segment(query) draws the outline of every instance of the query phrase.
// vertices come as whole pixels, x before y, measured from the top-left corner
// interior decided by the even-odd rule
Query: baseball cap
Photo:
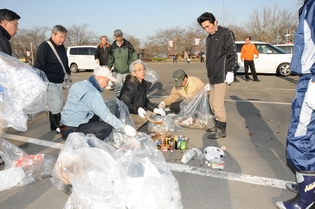
[[[120,29],[116,29],[114,32],[114,36],[118,37],[116,36],[122,36],[123,34],[123,33]]]
[[[179,69],[177,70],[173,73],[174,85],[176,87],[180,87],[182,83],[182,81],[183,81],[186,74],[185,71],[181,70],[183,69]]]
[[[112,72],[110,71],[108,67],[104,66],[98,66],[98,67],[94,69],[93,74],[93,75],[106,77],[112,81],[116,82],[117,80],[112,76]]]

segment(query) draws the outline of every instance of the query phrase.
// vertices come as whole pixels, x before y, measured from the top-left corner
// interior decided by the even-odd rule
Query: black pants
[[[112,130],[112,126],[103,121],[100,121],[98,116],[94,115],[89,121],[88,123],[82,124],[78,127],[67,127],[67,130],[63,132],[62,133],[62,138],[65,140],[71,132],[81,132],[85,134],[93,134],[98,138],[102,140],[103,140],[110,134]]]
[[[255,65],[253,60],[244,60],[245,77],[247,79],[249,79],[248,70],[248,68],[250,68],[252,76],[253,76],[253,80],[257,80],[258,78],[256,72]]]
[[[170,110],[176,114],[178,114],[180,111],[180,103],[183,101],[181,100],[170,104],[169,109],[170,107]]]

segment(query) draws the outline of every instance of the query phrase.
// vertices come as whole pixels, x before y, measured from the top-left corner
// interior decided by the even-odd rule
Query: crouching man
[[[76,82],[70,88],[67,100],[61,115],[61,121],[60,128],[64,141],[71,132],[81,132],[85,134],[94,134],[98,139],[104,140],[111,132],[113,127],[119,129],[124,130],[127,135],[132,136],[136,135],[136,130],[131,126],[124,123],[114,115],[110,111],[105,103],[101,94],[106,86],[108,85],[109,80],[116,81],[116,79],[112,76],[112,72],[107,67],[101,66],[94,70],[93,75],[87,80]]]

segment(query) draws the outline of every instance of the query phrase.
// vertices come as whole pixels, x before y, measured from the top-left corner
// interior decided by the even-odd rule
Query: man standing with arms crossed
[[[248,69],[250,66],[251,73],[253,77],[253,81],[260,82],[260,81],[257,76],[254,61],[254,56],[255,54],[257,59],[259,57],[259,53],[256,48],[256,46],[252,43],[251,42],[251,36],[250,38],[249,36],[245,38],[245,42],[247,42],[242,46],[241,53],[241,61],[244,62],[245,76],[246,81],[249,81],[250,79],[248,73]]]
[[[236,49],[235,40],[233,32],[227,28],[219,26],[217,21],[212,13],[205,12],[197,18],[197,21],[202,28],[209,34],[206,41],[206,63],[207,73],[210,84],[210,96],[209,100],[211,109],[215,117],[215,127],[207,130],[207,131],[211,133],[208,137],[210,139],[217,139],[226,137],[226,113],[224,103],[225,96],[229,88],[229,84],[233,83],[234,77],[234,70],[238,67]]]
[[[115,74],[116,82],[115,89],[117,98],[118,97],[119,97],[125,78],[129,73],[130,75],[129,65],[138,58],[138,56],[131,43],[125,39],[123,38],[123,34],[121,30],[117,28],[114,32],[114,36],[116,40],[114,41],[110,47],[108,59],[108,66],[111,70],[112,66],[115,66],[113,70]]]

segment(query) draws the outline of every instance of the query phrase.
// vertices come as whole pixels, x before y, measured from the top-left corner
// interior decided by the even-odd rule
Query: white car
[[[84,45],[86,46],[71,46],[67,48],[67,54],[70,71],[75,73],[79,71],[80,70],[90,70],[94,69],[98,66],[100,65],[96,64],[94,56],[97,46],[90,46]]]
[[[287,53],[292,54],[293,52],[293,50],[294,44],[278,44],[274,45],[286,51]]]
[[[259,74],[279,74],[283,76],[287,76],[291,74],[290,65],[291,60],[292,58],[292,54],[289,54],[283,50],[269,43],[252,41],[251,43],[255,44],[256,47],[259,53],[259,58],[255,58],[254,60],[256,72]],[[244,62],[241,62],[240,55],[241,50],[242,46],[246,43],[243,41],[236,41],[237,52],[238,56],[238,62],[240,66],[239,71],[238,69],[237,73],[244,73]],[[250,73],[250,68],[249,71]]]

